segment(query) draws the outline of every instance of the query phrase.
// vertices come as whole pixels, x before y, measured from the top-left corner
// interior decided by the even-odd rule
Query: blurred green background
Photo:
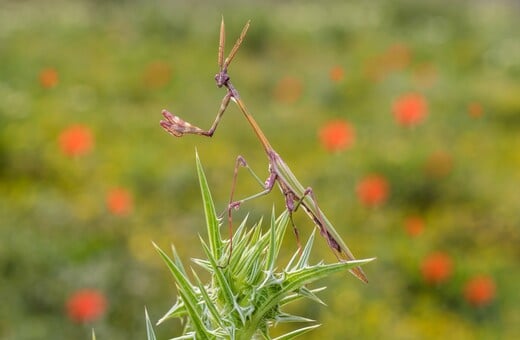
[[[299,313],[318,320],[323,326],[303,338],[330,339],[507,339],[520,338],[520,271],[520,36],[518,29],[519,6],[512,1],[370,1],[209,2],[197,1],[0,1],[0,339],[86,339],[94,327],[99,339],[145,339],[144,305],[154,321],[164,314],[176,298],[170,275],[151,245],[152,239],[166,250],[172,242],[186,261],[201,254],[197,236],[205,231],[194,161],[196,147],[205,167],[217,208],[224,210],[228,199],[235,157],[241,153],[261,177],[267,176],[267,162],[261,146],[236,107],[230,108],[212,140],[191,136],[175,140],[158,126],[163,107],[199,126],[209,127],[225,93],[214,86],[218,32],[221,15],[226,17],[228,50],[247,19],[253,20],[247,37],[229,72],[237,89],[272,143],[304,185],[313,186],[321,206],[357,256],[379,258],[364,268],[371,282],[365,286],[351,276],[337,275],[322,283],[329,287],[321,296],[328,306],[298,305]],[[85,288],[97,290],[107,299],[107,310],[90,323],[75,322],[66,307],[70,295]],[[412,129],[396,123],[391,108],[398,97],[409,92],[422,94],[428,105],[428,117]],[[355,130],[355,143],[346,150],[331,153],[321,145],[319,131],[328,121],[347,120]],[[365,176],[376,172],[388,182],[388,197],[375,207],[366,207],[357,197],[356,186]],[[244,205],[235,216],[237,220],[249,213],[252,222],[269,213],[273,204],[281,212],[284,201],[277,190],[270,195]],[[424,278],[424,258],[441,251],[453,263],[445,279],[433,284]],[[480,306],[473,306],[464,293],[468,282],[476,276],[486,276],[495,286],[494,294]],[[156,329],[160,339],[179,335],[180,323],[170,320]],[[259,190],[244,170],[240,178],[237,198]],[[322,239],[316,241],[315,258],[335,261]],[[418,235],[406,229],[405,220],[415,215],[423,225]],[[295,220],[305,237],[313,227],[301,211]],[[73,125],[88,131],[67,141],[63,134]],[[296,249],[293,234],[287,235],[287,256]],[[124,193],[108,198],[115,187]],[[79,151],[71,156],[67,146]]]

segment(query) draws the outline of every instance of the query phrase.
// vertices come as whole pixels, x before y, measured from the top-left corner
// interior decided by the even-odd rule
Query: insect
[[[244,158],[240,156],[237,159],[234,171],[233,183],[228,210],[228,217],[231,236],[232,224],[231,210],[238,208],[245,201],[270,193],[276,183],[285,197],[285,204],[292,217],[292,213],[301,206],[319,230],[321,236],[325,238],[328,245],[339,261],[347,261],[355,259],[351,252],[334,227],[319,207],[312,188],[303,186],[280,156],[273,148],[253,117],[247,109],[238,92],[231,82],[228,72],[228,67],[235,56],[249,28],[250,21],[247,22],[227,58],[224,61],[225,29],[223,17],[220,28],[220,33],[218,53],[218,61],[219,71],[215,76],[216,85],[220,88],[224,87],[227,90],[212,126],[208,130],[204,130],[185,121],[166,110],[161,111],[165,119],[160,121],[160,125],[168,132],[174,136],[181,137],[187,134],[192,134],[212,137],[223,115],[231,100],[237,105],[251,126],[267,154],[269,165],[269,175],[265,182],[261,181],[248,166]],[[261,183],[263,190],[253,195],[237,201],[232,200],[239,167],[246,167],[253,176]],[[352,274],[364,282],[368,282],[367,278],[360,267],[355,267],[350,270]],[[293,222],[293,229],[299,244],[298,232]]]

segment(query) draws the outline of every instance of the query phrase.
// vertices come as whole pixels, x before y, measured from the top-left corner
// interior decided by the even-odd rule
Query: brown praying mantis
[[[185,121],[166,110],[161,111],[165,119],[160,121],[160,125],[168,132],[174,136],[181,137],[186,134],[192,134],[212,137],[230,101],[235,102],[251,126],[261,143],[267,155],[269,163],[269,176],[263,183],[249,167],[243,157],[239,156],[236,162],[230,201],[228,207],[228,218],[230,230],[232,236],[232,210],[237,208],[245,201],[270,193],[276,182],[285,197],[285,204],[292,218],[292,214],[300,205],[319,230],[321,236],[325,238],[329,247],[340,261],[356,260],[351,252],[334,227],[321,210],[314,195],[312,188],[304,188],[287,165],[273,148],[253,117],[247,109],[238,92],[231,82],[228,73],[228,67],[235,56],[249,28],[250,21],[247,22],[228,56],[224,61],[225,30],[223,17],[220,28],[218,55],[219,72],[215,77],[217,88],[225,87],[227,91],[223,99],[215,120],[209,130],[204,130]],[[262,186],[262,191],[241,200],[234,201],[233,197],[239,166],[246,167],[249,171]],[[350,272],[364,282],[368,282],[366,276],[360,267],[353,267]],[[293,222],[293,228],[300,248],[297,230]],[[230,249],[232,249],[232,240],[230,235]]]

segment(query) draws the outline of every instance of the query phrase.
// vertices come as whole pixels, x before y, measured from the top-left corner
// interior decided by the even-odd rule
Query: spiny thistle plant
[[[314,232],[310,236],[302,250],[295,253],[283,269],[278,269],[277,261],[283,238],[290,219],[290,213],[287,209],[276,219],[273,212],[267,231],[262,231],[261,220],[252,227],[247,229],[247,216],[233,235],[233,251],[230,253],[230,241],[222,239],[220,233],[221,222],[217,215],[205,175],[200,160],[197,154],[196,163],[206,220],[208,240],[201,239],[201,243],[206,259],[193,259],[195,264],[210,273],[211,277],[209,283],[203,284],[195,271],[191,269],[191,280],[173,245],[171,257],[159,248],[155,246],[168,267],[174,279],[178,293],[177,301],[157,324],[172,318],[182,318],[184,324],[183,335],[174,339],[272,339],[269,334],[269,329],[278,323],[295,322],[314,322],[306,317],[287,314],[281,310],[287,304],[304,298],[324,304],[315,294],[325,288],[310,289],[305,286],[338,271],[346,271],[371,261],[373,259],[357,260],[327,264],[321,262],[310,266],[309,258],[314,238]],[[292,339],[319,326],[319,324],[311,324],[277,337],[276,339]],[[146,312],[147,333],[148,339],[156,339],[152,324]]]

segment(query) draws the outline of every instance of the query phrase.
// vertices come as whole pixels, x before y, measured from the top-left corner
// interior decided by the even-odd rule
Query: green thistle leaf
[[[200,186],[206,220],[207,230],[210,242],[211,250],[214,258],[220,259],[222,254],[222,241],[220,236],[219,227],[220,227],[218,218],[216,212],[211,194],[204,171],[197,152],[196,153],[196,164],[197,172],[199,179]]]
[[[153,327],[151,322],[146,308],[145,309],[146,328],[147,334],[147,339],[150,340],[156,340],[156,337],[154,332]],[[95,340],[95,337],[93,337],[93,340]]]

